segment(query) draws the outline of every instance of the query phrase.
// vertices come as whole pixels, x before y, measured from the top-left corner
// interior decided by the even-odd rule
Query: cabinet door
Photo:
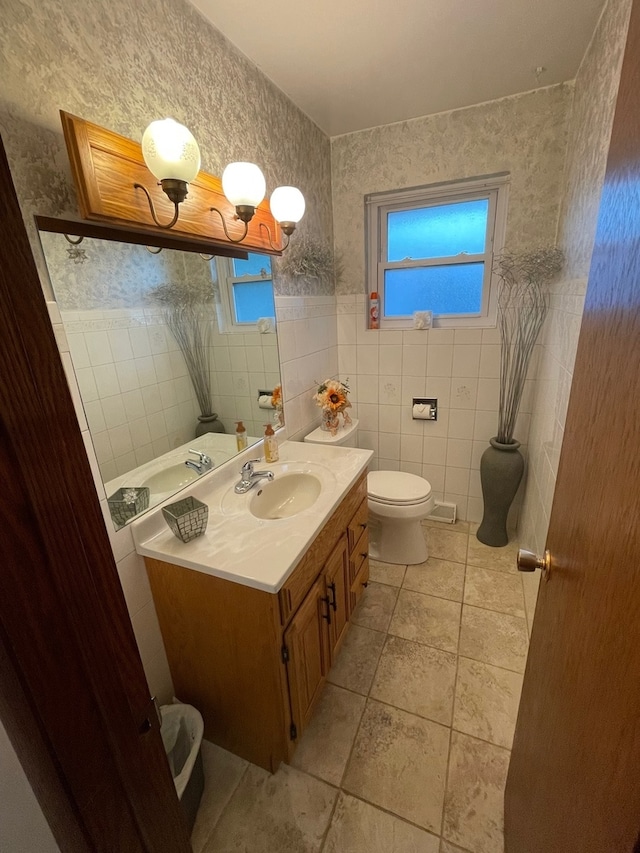
[[[284,641],[288,654],[287,668],[294,726],[295,725],[299,736],[306,726],[310,717],[315,703],[321,692],[330,664],[330,657],[327,626],[330,608],[325,592],[324,576],[320,576],[311,589],[284,634]]]
[[[347,537],[343,536],[329,558],[325,566],[324,574],[328,598],[331,610],[331,622],[329,626],[329,631],[332,661],[334,659],[345,635],[350,611],[350,593],[349,560],[347,544]]]

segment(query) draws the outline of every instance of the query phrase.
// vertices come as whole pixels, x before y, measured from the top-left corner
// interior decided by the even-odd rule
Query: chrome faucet
[[[254,463],[261,461],[257,459],[248,461],[242,465],[241,473],[241,480],[235,485],[234,490],[236,494],[243,494],[249,491],[259,480],[264,479],[271,481],[275,478],[272,471],[254,471]]]
[[[213,468],[213,463],[211,458],[203,452],[191,449],[190,448],[189,452],[199,457],[199,462],[197,462],[190,460],[185,461],[185,465],[195,471],[199,476],[209,471]]]

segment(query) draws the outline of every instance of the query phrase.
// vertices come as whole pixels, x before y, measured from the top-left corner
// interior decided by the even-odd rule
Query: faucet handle
[[[253,474],[254,464],[261,461],[260,459],[252,459],[254,460],[249,460],[243,464],[241,469],[241,473],[243,477],[249,476]]]
[[[205,464],[210,464],[211,460],[209,456],[205,453],[194,449],[189,449],[188,453],[189,452],[199,457],[200,463]]]

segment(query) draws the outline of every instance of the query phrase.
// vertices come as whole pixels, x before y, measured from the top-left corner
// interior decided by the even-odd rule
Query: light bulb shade
[[[270,206],[271,212],[277,222],[298,223],[303,216],[305,211],[305,202],[304,197],[300,190],[295,187],[286,186],[282,186],[275,189],[272,194],[270,200]]]
[[[191,182],[199,172],[201,163],[200,151],[196,140],[187,128],[171,118],[153,121],[146,129],[143,135],[141,144],[143,156],[147,167],[158,180],[171,179]]]
[[[228,164],[222,175],[222,185],[224,194],[231,204],[235,206],[244,206],[257,207],[264,198],[266,191],[266,184],[264,176],[257,165],[247,162],[236,162]]]

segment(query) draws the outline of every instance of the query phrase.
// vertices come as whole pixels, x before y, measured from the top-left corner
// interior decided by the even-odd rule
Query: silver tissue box
[[[162,509],[165,520],[176,537],[186,543],[205,533],[208,520],[208,506],[200,501],[193,497],[188,497],[171,504]]]

